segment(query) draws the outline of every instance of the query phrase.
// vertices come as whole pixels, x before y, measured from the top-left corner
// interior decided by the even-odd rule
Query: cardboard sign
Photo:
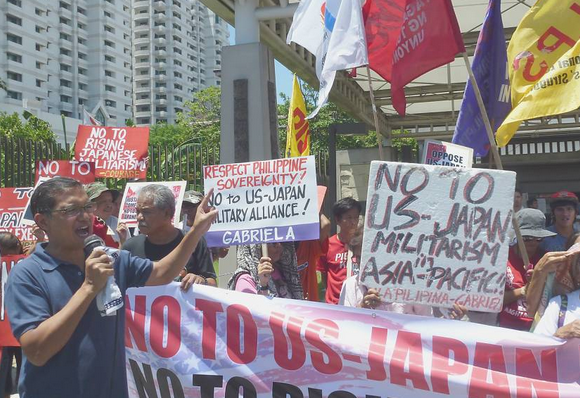
[[[157,184],[166,186],[173,192],[176,202],[175,216],[172,221],[177,228],[179,224],[179,216],[181,211],[181,207],[187,183],[186,181],[170,181],[168,182],[145,182],[129,183],[126,185],[121,204],[120,206],[119,223],[125,223],[129,227],[135,227],[138,225],[137,218],[137,210],[136,212],[137,200],[141,189],[148,185]]]
[[[75,147],[75,159],[81,161],[94,162],[96,169],[96,177],[101,178],[146,178],[149,134],[149,127],[119,127],[85,126],[79,126]]]
[[[74,160],[47,160],[43,161],[41,160],[36,162],[36,178],[35,182],[37,182],[40,177],[47,177],[51,178],[56,177],[69,177],[75,179],[84,185],[95,181],[95,164],[92,162],[81,162]]]
[[[385,301],[414,303],[450,308],[455,302],[470,309],[487,312],[499,312],[502,308],[509,243],[508,231],[512,228],[513,200],[516,173],[508,171],[456,168],[401,163],[372,161],[370,169],[367,205],[361,264],[361,282],[369,287],[377,288]]]
[[[218,216],[206,236],[208,247],[221,246],[318,239],[319,233],[318,197],[314,156],[233,164],[204,166],[204,184],[206,193],[213,187],[214,192],[211,204],[219,210]]]
[[[9,346],[19,346],[18,342],[13,335],[10,325],[5,306],[5,289],[8,276],[14,266],[26,257],[25,255],[7,255],[5,256],[1,256],[0,261],[1,264],[0,283],[0,347]]]
[[[31,224],[23,224],[23,217],[33,191],[33,187],[26,187],[24,188],[0,188],[0,231],[6,231],[10,232],[23,242],[36,240],[32,232]]]
[[[161,286],[128,289],[126,299],[126,365],[129,397],[174,397],[333,398],[468,398],[533,398],[577,398],[580,385],[577,372],[580,367],[580,339],[560,340],[525,332],[465,322],[303,301],[266,297],[262,295],[217,289],[196,284],[184,295],[177,282]]]
[[[471,168],[473,161],[473,149],[466,147],[441,141],[431,140],[425,140],[424,144],[422,160],[422,164],[458,167]]]

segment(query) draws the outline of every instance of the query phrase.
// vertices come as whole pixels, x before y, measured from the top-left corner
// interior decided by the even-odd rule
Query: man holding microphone
[[[95,298],[105,285],[109,276],[114,276],[123,297],[127,288],[146,285],[160,285],[170,283],[184,267],[201,237],[209,228],[218,213],[208,207],[207,196],[201,203],[192,229],[172,252],[158,262],[138,258],[123,250],[114,264],[103,250],[96,249],[85,259],[84,240],[92,234],[92,222],[95,204],[90,201],[81,184],[72,179],[58,177],[45,182],[36,188],[31,199],[31,208],[36,224],[47,233],[49,242],[38,245],[32,255],[17,266],[10,274],[7,285],[6,301],[13,332],[23,348],[24,359],[19,388],[20,398],[65,397],[88,397],[103,398],[128,396],[125,366],[124,333],[125,325],[125,312],[122,308],[112,316],[100,316]]]

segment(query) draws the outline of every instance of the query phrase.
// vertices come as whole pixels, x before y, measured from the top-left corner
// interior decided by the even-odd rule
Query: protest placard
[[[149,134],[149,127],[119,127],[85,126],[81,125],[78,129],[75,147],[75,159],[81,161],[94,162],[98,178],[137,178],[142,179],[146,178]]]
[[[232,164],[204,166],[204,184],[206,192],[213,188],[214,192],[211,204],[217,208],[219,213],[217,218],[206,235],[208,246],[221,246],[318,239],[319,231],[318,200],[314,157],[310,156]]]
[[[0,231],[7,231],[13,233],[20,241],[33,241],[35,239],[32,233],[31,223],[25,224],[22,223],[25,211],[33,191],[33,187],[21,187],[19,188],[0,188]]]
[[[74,160],[41,160],[36,162],[36,177],[35,182],[37,182],[40,177],[69,177],[75,179],[84,185],[95,181],[95,166],[94,162],[82,162]]]
[[[127,289],[125,341],[129,397],[275,398],[435,398],[439,397],[468,398],[577,398],[580,386],[578,378],[580,339],[571,339],[566,341],[519,331],[459,321],[362,309],[297,300],[275,298],[227,290],[216,293],[215,288],[195,284],[185,295],[176,282],[164,286]]]
[[[13,335],[5,307],[5,289],[8,276],[14,266],[26,257],[25,255],[2,255],[0,259],[1,266],[0,275],[0,347],[13,346],[19,346],[18,342]]]
[[[141,189],[148,185],[156,184],[166,186],[173,192],[176,202],[175,214],[172,222],[177,227],[179,227],[181,207],[187,183],[186,181],[168,181],[164,182],[147,182],[127,183],[120,206],[119,223],[125,223],[129,227],[137,227],[137,210],[136,212],[137,200]]]
[[[459,145],[441,141],[431,140],[425,140],[423,148],[422,162],[423,164],[444,166],[457,167],[471,168],[473,161],[473,149]]]
[[[373,161],[370,168],[368,194],[361,264],[361,282],[370,287],[377,288],[385,301],[414,303],[445,307],[451,307],[455,302],[470,309],[487,312],[499,312],[502,308],[509,243],[508,231],[512,228],[513,200],[516,173],[510,171],[471,169]]]

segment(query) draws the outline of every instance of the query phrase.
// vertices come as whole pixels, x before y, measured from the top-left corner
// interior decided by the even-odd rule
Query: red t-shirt
[[[347,265],[348,249],[345,244],[338,239],[338,235],[334,235],[325,241],[322,248],[322,254],[318,262],[317,270],[327,274],[327,286],[325,300],[328,303],[337,304],[339,300],[340,292],[344,281],[347,277]]]
[[[318,285],[316,272],[318,261],[322,252],[322,246],[319,240],[312,240],[310,241],[304,241],[300,242],[296,251],[298,268],[305,299],[316,302],[319,301],[318,296]]]
[[[533,322],[533,318],[528,317],[527,312],[527,304],[525,298],[519,298],[519,299],[503,307],[502,311],[499,315],[499,326],[507,328],[526,331],[529,331]],[[516,252],[515,247],[510,247],[506,272],[506,281],[505,290],[514,290],[522,287],[527,284],[528,280],[526,275],[527,267],[524,266],[523,261]],[[540,259],[543,253],[537,253],[534,257],[530,259],[531,264],[535,265]]]

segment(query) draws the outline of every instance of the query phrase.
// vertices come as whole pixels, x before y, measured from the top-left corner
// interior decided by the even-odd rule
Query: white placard
[[[370,168],[368,194],[361,267],[361,280],[367,287],[379,288],[384,301],[413,303],[444,307],[450,307],[455,303],[464,305],[469,309],[497,313],[502,309],[509,240],[508,233],[512,227],[513,199],[516,174],[510,171],[472,169],[373,161]]]
[[[473,149],[468,147],[446,142],[434,140],[425,140],[424,143],[422,161],[423,164],[456,167],[472,168],[473,159]]]

